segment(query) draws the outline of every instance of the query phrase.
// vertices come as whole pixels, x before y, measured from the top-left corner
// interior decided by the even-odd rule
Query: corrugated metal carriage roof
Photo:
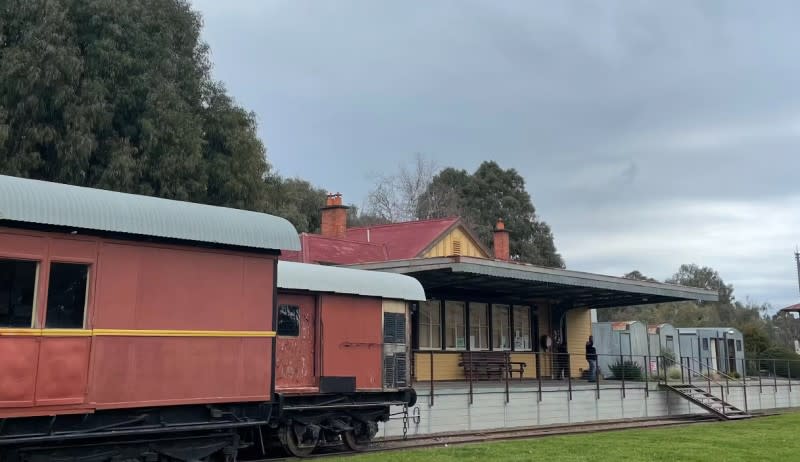
[[[130,234],[262,249],[300,250],[300,243],[295,229],[286,219],[266,214],[227,208],[47,182],[0,175],[0,224],[4,221],[68,227],[80,229]]]
[[[326,292],[367,296],[414,301],[425,301],[425,294],[421,284],[415,279],[409,276],[384,272],[360,270],[346,268],[282,261],[278,262],[278,288],[283,289],[304,290],[318,292]]]

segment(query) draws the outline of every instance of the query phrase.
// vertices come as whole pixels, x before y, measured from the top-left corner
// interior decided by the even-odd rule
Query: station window
[[[445,301],[445,308],[446,338],[445,348],[449,349],[466,349],[466,332],[465,315],[466,305],[464,302],[450,301]]]
[[[736,340],[736,351],[742,351],[742,341],[740,340]]]
[[[470,337],[470,350],[486,350],[489,348],[488,313],[488,304],[484,303],[469,303]]]
[[[709,349],[709,345],[708,340],[709,339],[705,338],[703,339],[702,340],[702,344],[703,350],[707,350]]]
[[[494,350],[509,350],[511,346],[510,329],[510,305],[492,305],[492,346]]]
[[[84,324],[86,303],[89,266],[84,264],[62,263],[51,263],[49,279],[45,328],[83,328]]]
[[[530,307],[526,306],[514,306],[513,311],[513,321],[514,345],[514,349],[518,351],[530,351],[532,347],[531,334]]]
[[[419,348],[426,349],[441,349],[441,321],[440,302],[437,300],[431,300],[420,303],[419,308]]]
[[[295,305],[279,305],[278,310],[278,315],[277,336],[286,336],[295,337],[299,336],[300,328],[300,308]]]
[[[30,261],[0,259],[0,327],[13,328],[28,328],[33,327],[33,317],[35,302],[35,293],[38,263]]]

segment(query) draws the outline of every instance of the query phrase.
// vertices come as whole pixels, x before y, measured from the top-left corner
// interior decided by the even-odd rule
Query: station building
[[[328,265],[344,265],[364,269],[405,274],[416,278],[424,287],[428,300],[414,307],[411,318],[410,341],[414,350],[411,365],[412,379],[418,382],[465,380],[464,354],[470,352],[508,352],[508,361],[518,365],[518,378],[552,378],[579,377],[589,368],[584,356],[586,341],[592,333],[592,311],[603,308],[687,300],[716,301],[718,294],[706,290],[532,265],[512,261],[509,249],[509,232],[500,219],[495,226],[492,250],[486,248],[464,222],[458,217],[359,227],[347,227],[347,211],[339,195],[331,195],[322,211],[321,234],[300,234],[301,250],[284,254],[281,258],[292,261]]]

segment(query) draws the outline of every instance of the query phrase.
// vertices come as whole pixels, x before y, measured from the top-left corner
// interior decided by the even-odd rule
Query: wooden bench
[[[463,367],[466,378],[474,380],[501,380],[507,377],[512,378],[514,373],[519,373],[520,380],[523,375],[526,363],[513,361],[510,360],[510,352],[504,351],[474,351],[460,353],[461,359],[459,366]]]

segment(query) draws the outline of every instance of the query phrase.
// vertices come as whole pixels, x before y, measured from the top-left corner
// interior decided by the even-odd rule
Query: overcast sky
[[[258,114],[259,133],[267,147],[270,162],[284,175],[299,176],[329,190],[342,192],[347,202],[361,204],[372,184],[371,173],[392,171],[418,151],[442,165],[474,170],[483,160],[492,159],[523,174],[539,215],[552,226],[558,247],[569,268],[618,275],[636,269],[659,280],[670,276],[682,262],[713,266],[736,289],[735,296],[782,307],[800,301],[792,251],[800,241],[800,26],[800,2],[705,1],[689,2],[450,1],[194,0],[205,19],[204,38],[211,46],[215,77],[223,81],[239,103]]]

